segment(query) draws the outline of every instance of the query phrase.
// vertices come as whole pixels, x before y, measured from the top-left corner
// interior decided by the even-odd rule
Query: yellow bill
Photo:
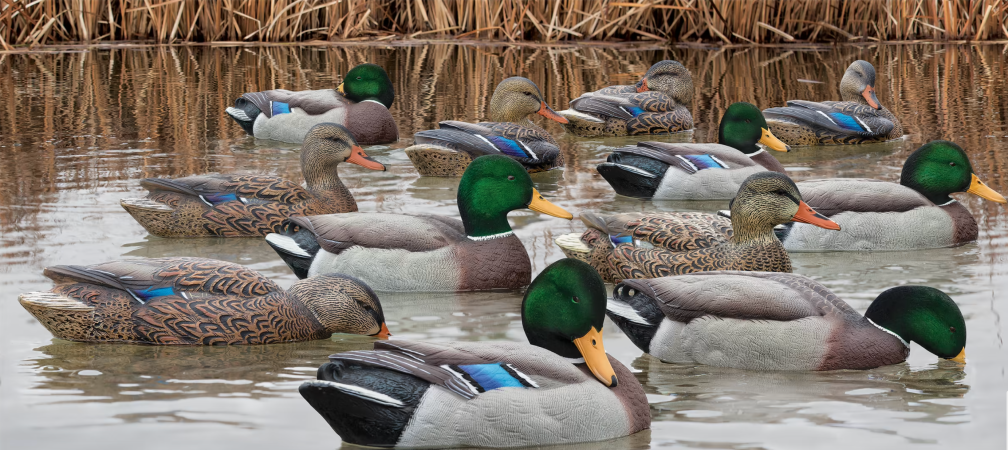
[[[759,142],[771,149],[776,151],[787,152],[791,149],[789,146],[781,141],[775,136],[766,128],[762,128],[762,135]]]
[[[345,94],[344,87],[344,83],[342,83],[337,87],[337,91],[342,94]]]
[[[589,332],[582,337],[574,339],[574,343],[584,358],[588,367],[595,376],[605,385],[611,387],[617,386],[617,378],[604,349],[601,331],[596,330],[593,326]]]
[[[972,174],[972,180],[967,192],[974,194],[982,198],[1000,203],[1008,203],[1004,196],[990,188],[984,183],[974,174]]]
[[[544,197],[533,187],[532,199],[528,205],[528,208],[534,211],[553,216],[570,220],[574,217],[572,214],[560,207],[544,199]]]
[[[966,363],[965,356],[965,348],[963,348],[961,352],[955,357],[954,358],[950,358],[949,360],[954,361],[961,364],[965,364]]]

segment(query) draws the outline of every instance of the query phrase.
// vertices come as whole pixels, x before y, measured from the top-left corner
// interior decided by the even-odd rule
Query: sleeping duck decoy
[[[549,133],[529,120],[529,116],[536,114],[561,123],[568,122],[547,105],[537,85],[527,78],[512,77],[504,80],[496,87],[490,102],[489,109],[491,122],[473,124],[457,121],[444,121],[439,123],[440,129],[420,131],[414,135],[415,144],[404,150],[421,176],[435,176],[454,177],[461,176],[470,162],[475,158],[484,155],[506,155],[522,164],[529,173],[549,170],[564,165],[564,159],[556,142]]]
[[[729,106],[720,122],[718,132],[719,143],[700,144],[651,142],[640,142],[636,145],[616,149],[597,169],[618,194],[634,197],[674,200],[712,200],[733,198],[744,180],[751,174],[767,171],[785,173],[784,166],[757,144],[761,144],[773,150],[785,152],[790,149],[770,132],[760,110],[750,103],[739,102]]]
[[[65,265],[46,268],[43,274],[57,283],[50,291],[24,293],[18,301],[58,339],[87,342],[121,342],[166,345],[207,345],[262,344],[324,339],[337,332],[387,337],[388,333],[379,299],[367,285],[352,277],[330,274],[296,282],[286,291],[254,270],[233,263],[199,258],[144,258],[109,262],[87,266]]]
[[[510,211],[525,208],[557,217],[571,219],[570,213],[544,199],[533,186],[531,178],[519,163],[504,155],[488,155],[477,158],[469,165],[460,181],[457,200],[461,220],[444,216],[377,213],[338,214],[289,218],[279,232],[267,235],[266,239],[299,278],[334,272],[358,277],[377,291],[409,291],[446,292],[497,289],[515,289],[527,286],[531,278],[531,263],[524,245],[511,229],[506,216]]]
[[[879,103],[875,93],[876,71],[868,61],[858,60],[850,65],[840,83],[841,101],[814,102],[801,100],[789,100],[786,107],[769,108],[763,111],[772,132],[788,145],[819,145],[858,144],[896,139],[903,136],[903,129],[895,115]]]
[[[631,371],[604,351],[602,331],[607,296],[603,282],[591,267],[580,261],[565,259],[548,266],[530,285],[522,303],[522,323],[529,344],[510,342],[465,342],[431,343],[398,340],[377,342],[373,350],[338,353],[319,368],[317,380],[303,382],[299,392],[345,442],[359,445],[403,448],[518,447],[603,441],[629,435],[650,427],[651,416],[644,390]]]
[[[965,363],[966,327],[963,315],[955,302],[940,290],[924,286],[898,286],[884,291],[872,302],[863,316],[818,282],[800,275],[762,272],[703,272],[692,274],[643,280],[625,280],[617,285],[608,306],[608,315],[639,348],[665,362],[709,365],[754,370],[784,370],[803,371],[874,368],[904,362],[910,352],[909,342],[914,342],[941,358]]]
[[[268,139],[291,143],[301,143],[310,129],[319,123],[337,123],[349,129],[356,141],[364,145],[391,143],[397,141],[399,136],[397,125],[389,110],[394,100],[394,89],[385,69],[374,64],[362,64],[351,69],[337,89],[294,91],[279,89],[244,94],[226,111],[248,134],[261,139]]]
[[[978,236],[977,222],[968,209],[948,194],[967,192],[998,203],[1006,203],[1005,197],[987,186],[974,173],[968,157],[961,147],[949,141],[936,140],[925,144],[908,157],[903,167],[899,183],[865,179],[826,179],[800,182],[798,186],[809,205],[842,226],[842,231],[825,233],[816,228],[800,224],[789,223],[778,229],[777,233],[785,248],[791,251],[823,251],[906,250],[956,246],[976,240]]]
[[[630,213],[607,216],[584,213],[580,216],[589,229],[581,235],[573,234],[562,236],[555,241],[566,254],[579,255],[590,262],[607,282],[615,282],[630,278],[651,278],[702,271],[733,270],[792,272],[792,266],[787,252],[774,233],[774,226],[791,221],[799,221],[832,230],[839,230],[840,226],[819,214],[805,203],[797,187],[787,176],[774,172],[761,172],[750,176],[742,185],[731,205],[731,219],[717,215],[701,213]]]
[[[570,102],[570,108],[559,113],[570,121],[564,128],[576,135],[587,137],[604,135],[613,136],[672,133],[693,129],[693,120],[689,109],[693,100],[694,88],[690,72],[679,61],[665,60],[654,64],[636,85],[620,85],[607,87],[597,91],[584,94]]]
[[[320,124],[313,127],[306,137],[301,153],[301,166],[306,182],[305,189],[292,181],[273,176],[216,174],[191,176],[177,179],[147,178],[139,183],[150,192],[146,198],[129,198],[121,200],[121,205],[151,234],[164,237],[185,237],[218,236],[226,237],[259,236],[275,231],[282,221],[289,216],[348,212],[357,211],[356,201],[337,175],[337,166],[343,162],[350,162],[372,170],[385,170],[384,166],[366,155],[346,129],[338,124]]]

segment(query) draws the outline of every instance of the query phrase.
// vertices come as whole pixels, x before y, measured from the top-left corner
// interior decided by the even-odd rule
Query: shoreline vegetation
[[[428,40],[499,41],[510,43],[628,42],[721,45],[872,43],[902,41],[1002,41],[1008,38],[1008,0],[749,0],[647,0],[625,1],[557,0],[539,2],[527,0],[154,0],[7,0],[0,2],[0,49],[18,51],[65,44],[159,43],[163,44],[196,43],[235,45],[294,42],[313,45],[333,42],[396,43]]]

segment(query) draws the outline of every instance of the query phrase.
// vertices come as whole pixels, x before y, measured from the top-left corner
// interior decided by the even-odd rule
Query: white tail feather
[[[312,256],[299,246],[295,240],[287,236],[274,233],[270,233],[264,238],[272,245],[283,250],[288,253],[295,256],[299,256],[307,258],[311,258]]]
[[[346,394],[376,403],[388,406],[399,407],[405,406],[403,402],[397,399],[382,393],[370,390],[359,386],[339,383],[326,380],[310,380],[302,384],[317,387],[326,387],[336,389]]]
[[[228,107],[225,112],[238,121],[247,122],[251,120],[243,110],[233,107]]]
[[[610,299],[607,303],[607,311],[613,314],[623,318],[631,322],[643,325],[651,326],[653,325],[635,311],[632,306],[625,302],[613,299]]]

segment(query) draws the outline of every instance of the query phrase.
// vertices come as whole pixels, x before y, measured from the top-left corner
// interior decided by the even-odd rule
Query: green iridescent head
[[[901,286],[887,289],[875,299],[864,315],[877,325],[891,331],[907,342],[916,342],[930,352],[942,358],[959,360],[963,358],[966,341],[966,327],[964,318],[959,308],[953,300],[942,291],[926,286]]]
[[[394,89],[388,75],[384,69],[377,65],[368,63],[359,65],[349,71],[338,89],[347,98],[355,102],[370,100],[377,101],[390,108],[395,98]]]
[[[790,148],[772,134],[762,113],[755,105],[745,102],[738,102],[729,106],[720,121],[718,134],[720,143],[737,149],[747,154],[752,154],[762,149],[756,143],[761,143],[773,150],[787,152]]]
[[[902,169],[900,184],[915,190],[936,204],[943,204],[952,201],[949,193],[970,192],[986,199],[1005,204],[1005,198],[985,185],[974,173],[969,159],[964,150],[953,142],[941,140],[934,140],[922,146],[908,157]]]

